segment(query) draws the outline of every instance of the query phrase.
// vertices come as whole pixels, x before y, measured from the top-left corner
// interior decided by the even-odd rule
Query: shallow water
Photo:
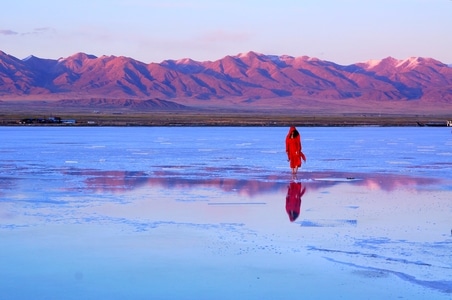
[[[284,152],[284,138],[288,128],[130,127],[94,128],[66,127],[0,127],[2,142],[0,150],[0,237],[0,291],[10,299],[275,299],[291,297],[319,299],[394,299],[449,299],[452,295],[452,181],[452,133],[448,128],[391,128],[369,127],[334,128],[300,128],[304,151],[308,159],[296,179],[292,178]],[[302,194],[300,203],[295,196]]]

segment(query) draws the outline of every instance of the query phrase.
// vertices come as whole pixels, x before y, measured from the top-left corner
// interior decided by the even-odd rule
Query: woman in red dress
[[[292,170],[292,174],[296,174],[298,170],[299,167],[301,167],[301,159],[302,153],[301,138],[299,133],[296,128],[294,126],[290,127],[289,132],[286,137],[286,152],[288,159],[290,163],[290,167]]]

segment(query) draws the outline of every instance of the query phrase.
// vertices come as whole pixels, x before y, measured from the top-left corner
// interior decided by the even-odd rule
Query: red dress
[[[300,167],[301,165],[301,154],[300,156],[301,148],[299,139],[295,138],[289,138],[287,143],[288,147],[288,158],[290,161],[290,166],[291,168]]]

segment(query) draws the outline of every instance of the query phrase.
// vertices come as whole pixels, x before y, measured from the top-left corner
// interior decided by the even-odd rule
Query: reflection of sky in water
[[[59,128],[9,127],[0,129],[3,140],[0,152],[0,237],[4,246],[0,248],[0,289],[11,299],[237,299],[274,299],[298,296],[312,298],[379,299],[383,298],[430,299],[449,299],[452,292],[451,174],[452,136],[447,128],[301,128],[303,143],[308,160],[297,179],[298,187],[292,184],[283,146],[286,128]]]

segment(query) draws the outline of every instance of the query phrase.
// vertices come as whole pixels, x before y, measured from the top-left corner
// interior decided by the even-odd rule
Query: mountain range
[[[95,56],[79,52],[66,58],[46,59],[30,56],[22,60],[0,51],[0,100],[6,101],[23,100],[57,100],[59,105],[83,105],[88,106],[111,105],[132,106],[139,110],[158,107],[165,109],[179,109],[192,106],[277,108],[306,107],[313,103],[330,105],[334,107],[345,103],[356,104],[389,105],[393,103],[423,103],[418,106],[452,107],[452,67],[433,58],[413,57],[401,60],[390,57],[384,59],[352,64],[346,66],[306,56],[299,57],[268,55],[252,52],[225,57],[218,60],[201,62],[190,59],[166,60],[160,63],[144,63],[129,57],[117,56]]]

